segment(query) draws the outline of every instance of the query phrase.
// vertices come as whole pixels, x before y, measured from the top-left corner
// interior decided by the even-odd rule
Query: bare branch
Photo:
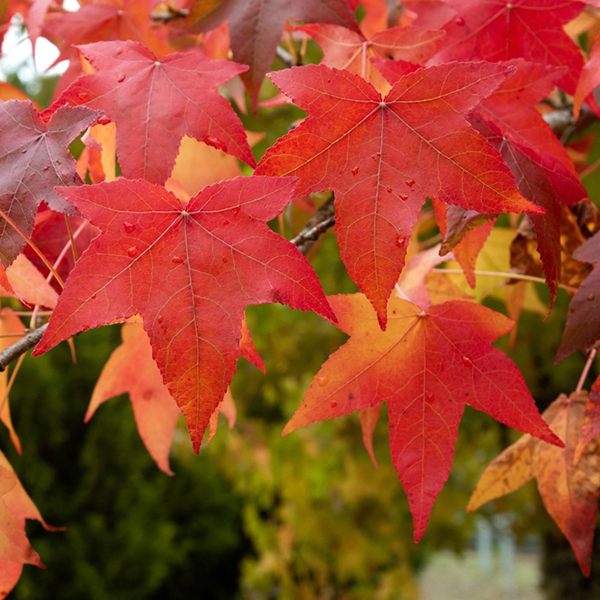
[[[291,242],[298,247],[298,250],[305,255],[324,232],[335,224],[335,219],[334,198],[332,197],[326,201],[308,221],[302,230]]]
[[[39,342],[48,326],[48,322],[40,327],[33,330],[28,333],[21,339],[1,352],[0,353],[0,371],[4,371],[10,363],[29,350]]]

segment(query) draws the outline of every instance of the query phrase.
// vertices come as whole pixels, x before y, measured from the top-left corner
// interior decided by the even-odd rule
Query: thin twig
[[[584,384],[590,369],[593,361],[597,353],[597,349],[593,348],[590,352],[587,360],[581,375],[575,391],[578,392],[582,390]]]
[[[10,363],[29,350],[39,342],[47,328],[48,324],[46,323],[40,327],[26,334],[23,338],[1,352],[0,353],[0,371],[4,371]]]

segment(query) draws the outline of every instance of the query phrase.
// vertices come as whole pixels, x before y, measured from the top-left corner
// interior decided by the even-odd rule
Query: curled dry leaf
[[[570,542],[584,575],[589,576],[592,544],[596,520],[596,513],[600,491],[600,439],[597,438],[586,446],[576,464],[574,460],[588,396],[588,392],[575,392],[568,397],[562,393],[544,413],[544,418],[554,433],[564,441],[564,447],[560,448],[526,435],[499,455],[486,469],[480,479],[466,510],[473,511],[486,502],[514,491],[532,479],[536,477],[538,489],[548,512]]]

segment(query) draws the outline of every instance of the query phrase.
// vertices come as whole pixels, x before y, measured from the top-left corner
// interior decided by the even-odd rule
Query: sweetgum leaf
[[[185,415],[195,450],[199,449],[209,419],[222,398],[234,372],[238,356],[244,310],[247,305],[280,302],[299,309],[312,310],[330,319],[336,320],[314,272],[306,260],[292,244],[269,229],[265,222],[280,213],[293,196],[296,181],[291,178],[240,177],[207,187],[185,204],[163,188],[144,181],[119,180],[92,186],[82,186],[74,194],[69,187],[58,190],[103,232],[94,239],[71,273],[43,338],[34,351],[38,355],[80,331],[140,313],[165,383]]]
[[[578,15],[584,7],[584,3],[568,0],[443,0],[457,11],[458,17],[449,21],[444,27],[446,37],[444,45],[434,60],[440,62],[455,60],[484,60],[496,62],[520,57],[534,63],[569,67],[569,71],[560,79],[559,86],[573,95],[583,64],[583,58],[580,50],[563,29],[563,25]]]
[[[164,183],[172,171],[182,137],[186,134],[235,156],[253,167],[255,163],[243,127],[230,105],[214,88],[245,70],[244,66],[223,60],[211,61],[198,49],[169,54],[160,60],[140,43],[128,41],[99,42],[79,47],[82,54],[99,71],[80,78],[64,92],[59,101],[75,105],[83,104],[103,111],[117,125],[117,153],[123,175],[129,178],[143,178],[153,183]]]
[[[498,86],[513,69],[479,61],[475,63],[455,63],[421,69],[401,78],[384,98],[368,83],[357,75],[319,65],[291,69],[271,74],[271,78],[283,92],[309,113],[309,118],[269,149],[255,171],[262,175],[296,175],[300,180],[297,193],[303,194],[326,189],[335,190],[336,230],[342,258],[350,275],[373,304],[381,325],[385,327],[387,301],[403,267],[408,243],[421,207],[427,196],[480,212],[531,212],[540,214],[544,211],[522,197],[511,174],[498,153],[462,117]]]
[[[423,310],[410,302],[392,296],[388,309],[388,329],[383,333],[370,311],[367,298],[361,294],[328,297],[336,313],[340,329],[351,336],[349,341],[326,361],[311,385],[303,402],[283,431],[284,435],[313,422],[343,415],[387,401],[392,461],[408,498],[414,521],[414,538],[417,542],[423,534],[433,505],[449,474],[460,420],[466,403],[519,430],[530,433],[553,444],[562,445],[540,416],[519,370],[511,360],[490,344],[513,328],[513,321],[483,306],[463,301],[449,301]]]
[[[563,394],[545,411],[543,416],[554,433],[564,441],[564,448],[559,448],[526,435],[499,455],[486,469],[480,479],[467,508],[471,512],[488,501],[516,490],[534,477],[546,509],[570,542],[584,575],[589,577],[592,545],[596,519],[596,513],[600,491],[600,439],[588,444],[578,463],[574,464],[574,454],[582,425],[588,392],[575,392],[569,397]]]
[[[62,106],[52,113],[38,113],[30,101],[14,101],[0,103],[0,207],[29,237],[32,233],[37,209],[43,199],[53,210],[71,215],[76,214],[75,209],[54,192],[54,186],[79,185],[83,183],[76,171],[76,162],[69,152],[68,146],[81,132],[95,121],[99,113],[84,107]],[[22,237],[5,219],[0,219],[0,260],[6,268],[21,252],[25,243]]]

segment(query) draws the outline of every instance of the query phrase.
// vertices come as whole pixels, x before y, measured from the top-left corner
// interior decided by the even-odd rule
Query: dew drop
[[[96,298],[97,297],[97,293],[96,295],[95,293],[91,295],[91,298],[92,300]]]
[[[392,193],[393,191],[394,190],[390,187],[388,187],[387,190],[388,193]]]
[[[593,302],[595,299],[595,295],[591,294],[588,296],[587,297],[587,301],[589,302]]]
[[[402,248],[406,245],[407,240],[408,239],[404,236],[399,235],[396,239],[395,243],[397,247]]]
[[[184,260],[182,257],[178,256],[173,256],[172,258],[172,262],[176,264],[181,264],[185,261]]]
[[[318,376],[316,379],[318,384],[322,387],[324,387],[328,382],[328,377],[326,376]]]
[[[358,174],[359,168],[357,165],[356,167],[354,167],[351,171],[353,175],[357,175]]]
[[[401,200],[405,201],[408,200],[408,195],[400,193],[397,195],[399,196]]]
[[[413,188],[415,184],[415,180],[413,179],[409,179],[405,181],[405,183],[408,187],[412,189]]]
[[[327,83],[330,84],[332,80],[329,78],[328,80],[327,78]]]
[[[228,263],[228,261],[227,257],[222,257],[222,262],[224,263]]]
[[[132,233],[135,229],[135,225],[127,221],[123,223],[123,226],[126,233]]]
[[[161,315],[160,314],[157,318],[157,320],[159,324],[163,323],[164,319],[165,318]]]
[[[431,403],[435,400],[435,395],[432,393],[427,393],[425,397],[426,402]]]
[[[88,96],[87,92],[84,91],[80,91],[77,95],[80,100],[85,101],[88,99]]]
[[[456,25],[460,26],[464,26],[465,24],[465,19],[459,16],[455,18],[455,21]]]
[[[153,395],[152,391],[148,390],[143,393],[143,399],[146,400],[151,400]]]
[[[108,125],[111,121],[111,119],[105,115],[103,115],[98,118],[98,124],[103,125]]]
[[[117,82],[120,83],[124,81],[126,77],[125,78],[125,74],[122,74],[122,73],[117,76]]]
[[[468,367],[469,367],[473,366],[473,362],[466,356],[463,355],[462,358],[463,364]]]
[[[127,250],[127,254],[131,257],[135,257],[137,255],[138,251],[138,250],[137,246],[132,246]]]
[[[23,154],[26,154],[27,153],[27,149],[25,149],[21,150],[22,155]]]
[[[338,406],[338,402],[336,400],[332,400],[330,403],[330,405],[332,408],[336,408]]]
[[[115,53],[117,55],[115,56],[120,56],[122,54],[123,50],[122,48],[118,48]]]
[[[44,167],[43,170],[44,171],[48,171],[50,168],[50,166],[48,165]]]

